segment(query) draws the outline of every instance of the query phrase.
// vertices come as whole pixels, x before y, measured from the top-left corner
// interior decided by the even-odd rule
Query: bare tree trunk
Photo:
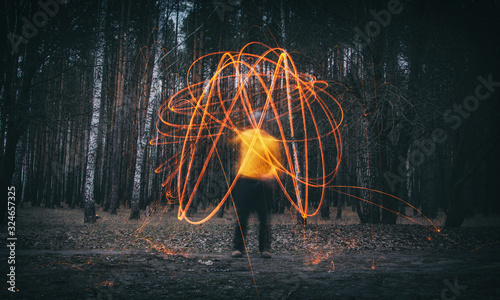
[[[303,214],[299,213],[297,215],[297,222],[306,226],[307,222],[307,201],[304,201],[301,191],[301,184],[299,180],[301,176],[301,170],[299,162],[298,149],[297,142],[295,141],[295,137],[292,107],[292,101],[290,87],[290,80],[288,71],[289,69],[288,62],[288,58],[285,58],[284,61],[285,75],[285,79],[287,103],[290,132],[292,141],[292,145],[294,169],[292,173],[295,175],[295,179],[294,186],[299,209],[303,210]]]
[[[84,206],[84,223],[92,223],[96,221],[94,191],[94,180],[96,161],[96,155],[98,144],[98,125],[100,117],[101,98],[103,74],[104,52],[104,46],[105,42],[104,38],[104,34],[106,11],[106,0],[103,0],[101,4],[100,13],[100,31],[99,33],[95,58],[94,77],[94,85],[92,107],[93,110],[92,115],[89,139],[89,145],[87,155],[87,161],[85,175]]]
[[[126,60],[126,46],[125,23],[125,15],[126,5],[123,1],[122,4],[120,27],[121,30],[119,39],[118,64],[116,79],[116,91],[115,116],[112,128],[113,132],[112,155],[111,159],[112,163],[111,170],[111,177],[110,182],[111,186],[110,205],[110,214],[117,214],[117,210],[120,200],[120,195],[124,195],[121,189],[124,185],[126,178],[122,173],[122,169],[123,145],[123,135],[124,117],[125,113],[124,108],[125,86]]]
[[[147,144],[151,127],[153,115],[153,110],[156,106],[155,104],[161,96],[162,90],[160,79],[160,66],[161,62],[160,58],[162,55],[161,46],[163,43],[163,28],[166,24],[164,19],[165,15],[165,6],[160,5],[159,13],[158,32],[158,38],[153,47],[153,68],[151,84],[149,93],[148,95],[150,99],[145,101],[147,109],[146,114],[144,119],[141,118],[141,109],[138,110],[138,120],[137,129],[138,133],[137,144],[137,152],[133,187],[130,219],[140,219],[140,214],[141,182],[146,182],[143,177],[144,171],[145,161],[147,149]],[[143,119],[145,123],[143,129],[140,123]]]

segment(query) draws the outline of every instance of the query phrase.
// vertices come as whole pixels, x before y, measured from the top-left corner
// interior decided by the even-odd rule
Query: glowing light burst
[[[175,193],[179,203],[178,218],[193,224],[200,224],[211,218],[231,196],[232,191],[240,175],[222,156],[230,149],[229,140],[240,133],[244,127],[262,128],[263,125],[281,143],[284,157],[282,161],[273,160],[274,167],[279,171],[275,178],[285,196],[304,219],[317,214],[325,194],[325,189],[335,176],[342,157],[341,138],[338,129],[344,116],[340,103],[326,91],[328,85],[309,74],[299,72],[289,53],[280,48],[271,48],[259,43],[250,43],[237,52],[222,52],[205,55],[192,63],[187,76],[187,87],[175,94],[160,108],[157,126],[160,137],[149,142],[154,145],[170,145],[176,149],[175,157],[158,168],[156,173],[167,170],[176,176],[169,176],[163,184],[168,189],[167,194],[170,200]],[[194,221],[187,218],[187,212],[200,189],[214,172],[219,172],[220,177],[225,179],[223,195],[212,212],[200,220]],[[204,61],[219,62],[212,77],[201,82],[193,82],[194,78],[199,80]],[[315,211],[308,212],[310,194],[313,189],[319,202]],[[253,113],[258,110],[269,116],[264,125],[264,119],[256,120]],[[260,55],[254,53],[256,49],[261,49]],[[171,190],[176,184],[176,191]]]

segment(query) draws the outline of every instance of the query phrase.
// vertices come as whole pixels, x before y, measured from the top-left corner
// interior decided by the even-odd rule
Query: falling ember
[[[222,52],[205,55],[191,65],[187,78],[188,86],[174,95],[160,108],[157,128],[160,136],[149,143],[156,145],[171,145],[177,152],[174,159],[157,168],[156,172],[167,170],[173,174],[163,184],[170,200],[175,195],[179,203],[178,218],[193,224],[200,224],[211,218],[231,197],[231,193],[240,174],[232,171],[231,165],[222,157],[230,139],[240,134],[243,126],[259,129],[263,126],[263,117],[260,121],[255,119],[254,112],[259,111],[269,116],[266,126],[282,146],[284,160],[268,158],[278,172],[274,176],[283,193],[297,211],[305,218],[317,215],[325,194],[325,189],[335,176],[342,157],[341,139],[338,129],[342,122],[343,112],[339,102],[326,91],[328,85],[311,75],[298,72],[290,55],[283,49],[269,47],[259,43],[250,43],[237,52]],[[223,193],[213,211],[200,220],[195,221],[188,219],[187,212],[202,187],[207,184],[209,178],[223,178]],[[217,68],[210,79],[202,81],[198,74],[190,75],[203,61],[218,62]],[[320,202],[315,211],[309,213],[309,196],[314,188]],[[257,48],[265,49],[261,55],[253,54]],[[291,184],[285,188],[285,181]],[[214,169],[219,174],[212,174]]]
[[[116,283],[106,280],[104,281],[99,283],[99,286],[114,286],[115,284]]]
[[[170,256],[178,256],[189,257],[188,254],[183,251],[179,249],[173,249],[168,247],[163,244],[159,243],[156,243],[148,239],[143,239],[150,243],[152,249],[161,254],[165,258],[169,257]]]
[[[500,244],[500,242],[494,242],[486,244],[480,246],[476,248],[469,252],[472,253],[476,252],[476,251],[481,249],[487,246],[495,245]]]
[[[331,253],[330,252],[326,253],[321,253],[317,252],[319,253],[313,253],[311,258],[307,259],[306,261],[306,265],[312,266],[313,265],[317,265],[322,262],[328,259],[331,255]],[[332,262],[333,264],[333,261]]]

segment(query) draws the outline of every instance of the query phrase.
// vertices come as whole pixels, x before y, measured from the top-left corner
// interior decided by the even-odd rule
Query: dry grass
[[[194,225],[178,220],[176,211],[168,212],[163,206],[148,217],[141,211],[141,220],[129,220],[130,209],[119,209],[117,215],[97,211],[100,218],[93,224],[83,224],[83,209],[57,208],[53,209],[26,207],[17,210],[16,231],[19,242],[19,249],[32,249],[78,251],[93,250],[121,252],[152,252],[167,256],[172,255],[189,255],[199,253],[230,253],[236,217],[234,212],[227,211],[223,218],[214,217],[201,225]],[[335,253],[369,251],[438,251],[449,251],[455,249],[472,249],[486,245],[498,245],[497,228],[464,227],[441,234],[436,233],[425,218],[416,216],[414,221],[404,219],[398,220],[398,226],[361,224],[355,212],[348,208],[343,213],[343,219],[335,219],[335,208],[331,212],[332,220],[321,220],[320,216],[309,218],[307,227],[296,225],[296,213],[292,211],[272,216],[272,252],[287,254],[314,253]],[[249,253],[258,251],[258,222],[255,215],[250,220],[247,244]],[[479,217],[466,221],[467,226],[483,226],[486,222]],[[194,220],[208,215],[211,211],[203,211],[194,216]],[[499,219],[486,219],[490,225],[499,225]],[[440,224],[444,218],[441,213],[433,223]],[[410,226],[404,224],[417,224],[415,220],[426,226]]]

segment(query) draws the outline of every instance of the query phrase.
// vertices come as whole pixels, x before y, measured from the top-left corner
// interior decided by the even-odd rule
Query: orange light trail
[[[171,145],[179,148],[176,158],[156,169],[157,173],[168,168],[175,176],[171,176],[164,181],[163,186],[170,187],[175,180],[177,187],[176,193],[171,190],[167,191],[169,198],[176,194],[179,206],[178,219],[194,224],[200,224],[210,219],[224,204],[229,197],[240,174],[231,175],[220,155],[220,151],[225,147],[231,136],[239,135],[244,125],[258,129],[263,128],[264,119],[256,120],[253,113],[258,110],[269,116],[268,122],[272,123],[271,131],[282,146],[285,160],[268,159],[279,173],[274,176],[285,196],[304,219],[318,214],[325,194],[325,188],[331,183],[337,172],[342,156],[341,138],[338,130],[343,118],[343,112],[340,103],[326,91],[328,84],[323,81],[318,81],[314,76],[298,71],[290,55],[283,48],[272,48],[260,43],[249,43],[238,52],[221,52],[209,54],[201,57],[192,64],[187,75],[187,87],[175,94],[160,108],[157,128],[160,136],[149,143],[153,145]],[[206,217],[196,221],[189,219],[187,213],[201,184],[210,175],[208,171],[210,165],[216,165],[226,180],[226,191],[216,207]],[[219,57],[217,68],[210,79],[194,83],[191,75],[193,68],[204,61],[216,61]],[[317,188],[321,190],[321,196],[316,211],[308,212],[310,188]],[[284,188],[286,176],[290,178],[293,185],[293,193]],[[261,55],[250,53],[250,48],[260,48],[265,49]],[[311,173],[317,174],[312,178]]]
[[[441,229],[436,226],[433,222],[418,209],[414,206],[400,198],[388,193],[381,191],[373,189],[361,187],[353,186],[333,186],[334,190],[339,193],[368,203],[395,214],[401,217],[428,228],[428,229],[437,233],[441,233]],[[428,221],[431,225],[425,225],[425,224],[407,216],[376,203],[365,199],[336,189],[337,188],[347,188],[365,190],[375,193],[390,197],[399,201],[410,207],[416,211]]]

